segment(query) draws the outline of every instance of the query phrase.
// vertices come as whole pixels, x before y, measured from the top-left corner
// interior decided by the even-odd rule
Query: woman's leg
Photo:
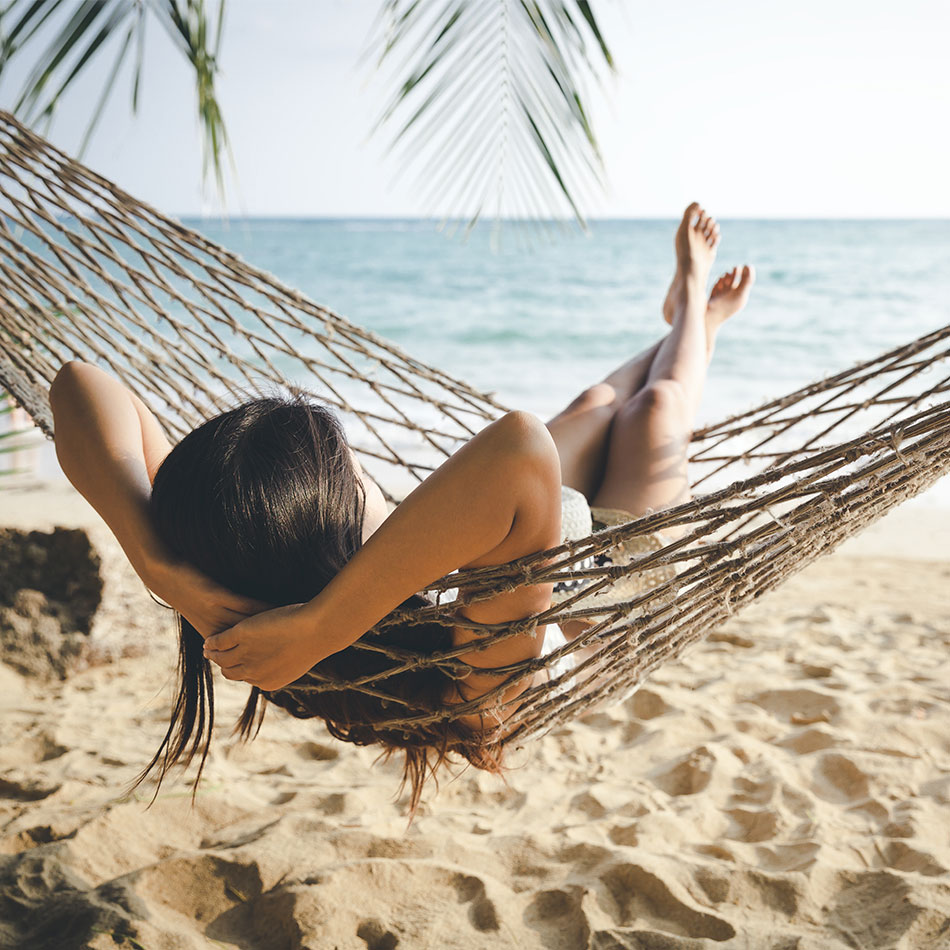
[[[581,392],[568,406],[549,421],[547,426],[553,437],[561,460],[562,483],[580,491],[590,500],[594,495],[602,479],[606,461],[609,430],[616,412],[644,384],[653,361],[662,344],[662,340],[619,367],[601,381]]]
[[[563,483],[580,491],[590,500],[594,498],[604,478],[609,444],[609,434],[615,415],[661,369],[653,370],[653,364],[662,348],[671,349],[665,338],[617,368],[601,381],[584,390],[563,410],[547,423],[557,446],[561,461]],[[747,266],[740,272],[737,267],[719,277],[706,305],[705,322],[707,360],[711,356],[716,333],[723,321],[745,306],[754,278],[753,270]],[[681,298],[685,267],[680,257],[679,228],[675,244],[677,259],[676,271],[663,306],[664,317],[672,323],[675,302]]]
[[[603,444],[603,473],[590,500],[594,506],[621,509],[637,515],[688,500],[687,452],[695,416],[717,332],[722,323],[745,306],[754,280],[754,271],[748,266],[727,272],[718,279],[707,303],[703,289],[718,245],[718,225],[694,204],[688,207],[676,234],[677,272],[663,310],[672,314],[672,331],[650,351],[652,358],[644,368],[640,385],[613,411]],[[560,625],[565,636],[571,641],[588,629],[589,621],[568,621]],[[597,649],[596,644],[577,653],[578,663],[586,659]]]
[[[647,373],[643,386],[617,409],[610,427],[603,480],[591,502],[596,506],[623,509],[637,515],[688,500],[687,450],[704,383],[711,341],[707,339],[705,286],[719,240],[719,225],[695,203],[687,208],[676,235],[678,291],[674,294],[672,330],[659,347]]]
[[[665,342],[664,338],[619,366],[600,381],[582,391],[570,404],[547,423],[558,450],[562,471],[562,483],[582,492],[589,501],[593,499],[604,477],[611,425],[618,410],[643,387],[649,376],[654,361]],[[672,322],[672,301],[678,297],[682,268],[676,237],[674,247],[676,254],[676,268],[663,308],[664,318]]]

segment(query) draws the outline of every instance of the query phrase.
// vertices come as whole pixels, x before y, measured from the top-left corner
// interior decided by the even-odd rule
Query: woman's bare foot
[[[751,265],[745,265],[741,268],[735,267],[721,276],[714,285],[710,294],[706,312],[707,332],[710,336],[716,332],[723,322],[741,310],[747,302],[755,279],[755,271]]]
[[[750,265],[744,265],[741,269],[736,267],[722,275],[716,282],[711,292],[707,306],[706,313],[707,358],[712,358],[717,332],[724,322],[744,307],[749,297],[755,278],[754,268]]]
[[[678,303],[682,298],[688,276],[704,283],[714,260],[720,237],[720,228],[717,222],[701,208],[698,202],[693,202],[686,209],[675,234],[674,245],[676,256],[676,269],[663,308],[665,321],[672,325]]]

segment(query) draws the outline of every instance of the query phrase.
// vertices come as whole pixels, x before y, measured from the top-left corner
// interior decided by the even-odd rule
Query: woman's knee
[[[612,407],[617,399],[617,393],[613,386],[605,382],[601,382],[586,389],[582,392],[567,406],[565,413],[574,414]]]
[[[618,412],[618,421],[626,420],[635,422],[656,421],[670,422],[678,426],[688,424],[688,399],[684,388],[677,380],[663,379],[647,384],[622,406]]]

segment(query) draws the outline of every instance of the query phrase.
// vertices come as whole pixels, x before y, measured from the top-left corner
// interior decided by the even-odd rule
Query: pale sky
[[[600,0],[594,4],[616,56],[618,71],[592,98],[592,110],[606,164],[608,188],[584,208],[592,216],[673,218],[695,197],[721,217],[950,217],[950,71],[947,67],[950,5],[946,0],[802,0],[783,4],[749,0],[669,0],[633,3]],[[230,186],[228,208],[233,214],[312,216],[413,216],[447,209],[424,207],[408,176],[394,180],[398,163],[385,155],[386,135],[368,136],[390,88],[361,57],[380,0],[229,0],[218,89],[235,156],[239,187]],[[147,44],[139,116],[131,117],[129,78],[121,79],[85,162],[166,213],[184,215],[216,210],[213,190],[203,189],[194,90],[187,65],[160,29],[152,29]],[[93,76],[64,100],[49,137],[62,148],[75,153],[99,89]],[[22,67],[0,82],[0,107],[9,110],[19,90]]]

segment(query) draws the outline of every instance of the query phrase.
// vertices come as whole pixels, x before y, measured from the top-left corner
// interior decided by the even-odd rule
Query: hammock
[[[499,741],[512,742],[629,691],[662,662],[677,655],[744,605],[939,478],[950,466],[950,378],[937,368],[949,353],[950,325],[850,369],[694,433],[691,445],[694,500],[506,565],[450,575],[428,588],[432,595],[465,584],[467,602],[524,584],[585,579],[582,590],[539,616],[504,626],[455,619],[451,602],[394,614],[380,624],[441,620],[479,631],[479,648],[533,630],[536,624],[585,619],[591,624],[583,636],[548,655],[502,668],[507,681],[469,704],[424,710],[386,692],[387,677],[423,664],[459,677],[470,669],[456,659],[474,645],[425,656],[379,644],[368,634],[355,647],[390,657],[390,669],[346,685],[392,701],[393,719],[377,725],[405,730],[498,705],[507,684],[533,670],[555,670],[560,659],[583,648],[592,648],[574,670],[533,686],[517,698]],[[233,395],[272,392],[275,385],[302,385],[336,408],[364,465],[394,502],[504,408],[489,395],[422,363],[130,196],[20,125],[8,113],[0,115],[0,383],[52,438],[47,387],[60,366],[72,357],[95,362],[120,376],[146,400],[172,441],[233,402]],[[583,566],[620,543],[675,526],[685,529],[678,541],[635,558],[628,566]],[[606,607],[591,600],[625,574],[653,568],[668,579],[621,603]],[[289,689],[293,693],[338,688],[313,671]]]

